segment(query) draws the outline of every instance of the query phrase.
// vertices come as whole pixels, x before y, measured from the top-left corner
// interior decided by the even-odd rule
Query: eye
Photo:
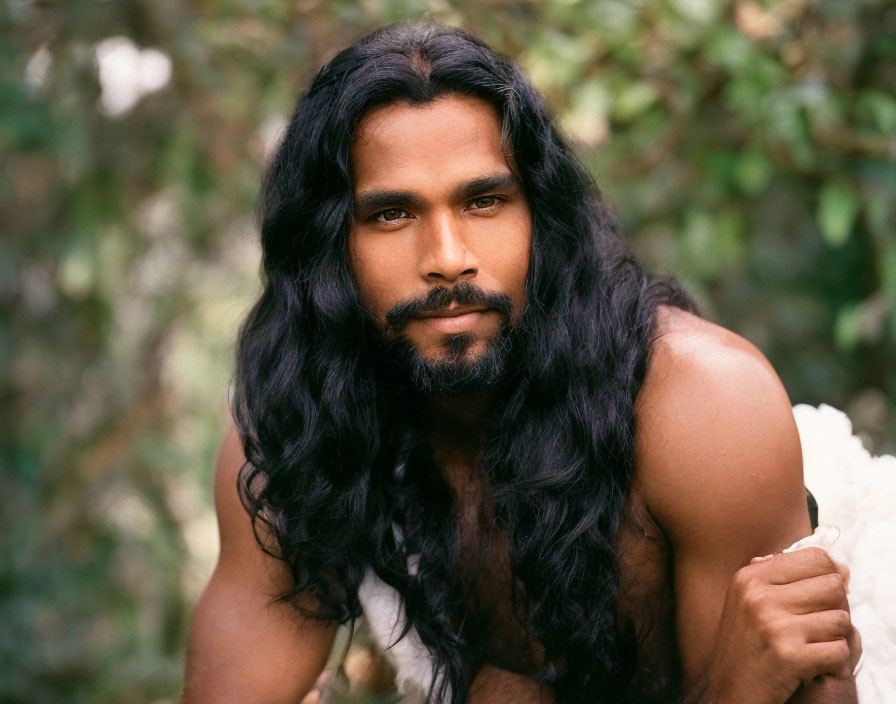
[[[374,219],[379,222],[394,222],[410,215],[402,209],[394,208],[383,211],[376,215]]]
[[[470,205],[472,210],[482,210],[489,209],[497,205],[502,200],[497,196],[482,196],[471,201]]]

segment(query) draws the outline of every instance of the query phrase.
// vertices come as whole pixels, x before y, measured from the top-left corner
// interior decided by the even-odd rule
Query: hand
[[[333,670],[329,669],[323,671],[315,683],[314,688],[303,697],[300,704],[319,704],[323,694],[333,676]]]
[[[734,574],[728,589],[717,636],[716,646],[707,671],[709,701],[727,704],[782,704],[803,684],[823,675],[850,678],[861,651],[860,639],[851,622],[846,594],[848,568],[836,563],[820,548],[807,548],[757,559]]]

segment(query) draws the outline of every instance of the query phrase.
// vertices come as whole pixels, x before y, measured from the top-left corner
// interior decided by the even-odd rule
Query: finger
[[[784,585],[777,585],[776,592],[781,603],[791,614],[804,614],[835,609],[849,610],[845,585],[842,576],[836,572],[810,578]]]
[[[310,692],[301,700],[300,704],[319,704],[320,700],[320,690],[315,689]]]
[[[791,552],[775,554],[769,559],[752,564],[750,568],[759,572],[764,579],[773,584],[787,584],[826,574],[836,573],[837,569],[832,560],[824,550],[815,547],[802,549]]]
[[[839,572],[843,578],[848,587],[848,585],[851,573],[849,566],[844,562],[839,561],[835,559],[828,553],[821,548],[812,548],[816,550],[821,550],[827,554],[830,559],[833,566]],[[808,548],[800,548],[801,551]],[[798,552],[798,550],[792,552]]]
[[[807,643],[815,643],[847,639],[847,646],[853,629],[849,612],[838,609],[833,609],[799,616],[794,622],[797,629],[802,632],[803,637]]]
[[[832,558],[832,561],[835,567],[842,577],[847,588],[848,586],[851,574],[849,566],[845,563],[837,561]]]
[[[809,643],[801,647],[796,655],[794,664],[801,679],[806,683],[817,676],[828,675],[843,678],[849,678],[852,674],[850,651],[845,638],[833,641]]]
[[[853,625],[849,636],[847,642],[850,649],[850,666],[851,672],[855,673],[856,668],[861,657],[863,650],[861,634],[857,628]]]

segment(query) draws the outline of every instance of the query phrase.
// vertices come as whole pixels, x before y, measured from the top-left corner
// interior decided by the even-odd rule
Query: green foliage
[[[0,700],[12,702],[175,702],[190,611],[211,569],[217,547],[209,478],[226,420],[226,399],[236,327],[258,288],[253,203],[268,150],[316,67],[353,38],[385,21],[429,15],[479,31],[526,68],[615,207],[635,250],[655,269],[679,276],[699,299],[707,316],[748,337],[770,357],[795,402],[829,402],[847,410],[875,448],[893,450],[896,433],[896,49],[896,8],[886,0],[738,0],[552,0],[548,2],[381,0],[291,3],[278,0],[225,0],[184,3],[17,0],[0,8],[0,405],[5,531],[2,571],[4,633],[0,638]],[[100,46],[116,35],[129,38],[132,55],[150,66],[155,48],[171,61],[171,78],[122,110],[109,105],[98,71]]]
[[[835,248],[844,245],[851,233],[858,213],[859,202],[849,185],[841,182],[831,181],[821,188],[818,197],[817,222],[823,238],[830,246]]]

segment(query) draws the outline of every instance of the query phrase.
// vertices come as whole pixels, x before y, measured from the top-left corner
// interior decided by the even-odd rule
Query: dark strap
[[[813,531],[818,527],[818,505],[816,499],[806,487],[806,498],[810,519],[811,527]]]

